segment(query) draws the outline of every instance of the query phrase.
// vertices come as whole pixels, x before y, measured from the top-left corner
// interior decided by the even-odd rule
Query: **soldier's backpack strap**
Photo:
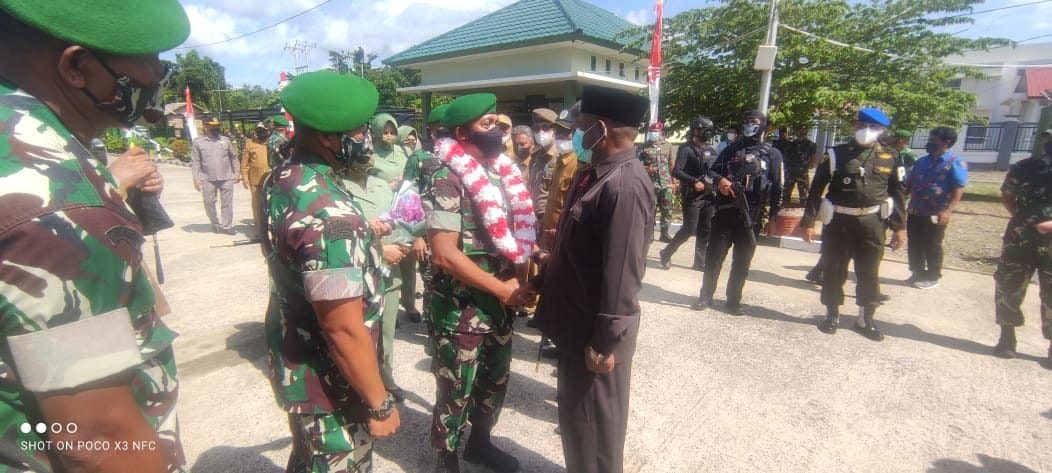
[[[837,159],[835,149],[835,147],[828,147],[827,150],[828,159],[830,176],[833,176],[835,174],[837,167]]]

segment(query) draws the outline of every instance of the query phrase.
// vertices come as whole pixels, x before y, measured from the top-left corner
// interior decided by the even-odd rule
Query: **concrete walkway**
[[[655,243],[641,298],[644,319],[635,364],[626,463],[629,472],[1038,472],[1052,472],[1052,372],[1038,365],[1049,345],[1039,336],[1036,287],[1032,286],[1025,306],[1029,325],[1019,330],[1021,359],[1006,361],[988,355],[998,331],[992,320],[992,279],[984,275],[949,270],[938,289],[922,292],[900,284],[907,274],[904,264],[887,262],[882,266],[883,290],[894,298],[877,314],[888,340],[876,344],[847,329],[858,309],[848,304],[839,334],[827,337],[814,327],[822,312],[816,287],[800,280],[817,255],[766,246],[758,249],[746,289],[747,316],[733,317],[715,309],[700,313],[688,310],[700,283],[700,273],[688,270],[691,242],[683,246],[670,271],[658,270],[655,257],[663,244]],[[191,472],[282,472],[291,446],[287,426],[267,381],[262,328],[268,282],[258,246],[209,248],[244,237],[212,234],[186,168],[163,165],[168,186],[162,200],[178,225],[160,236],[167,282],[164,286],[174,312],[164,320],[181,334],[175,343],[182,384],[179,408],[182,434]],[[554,365],[534,362],[539,334],[519,323],[514,343],[513,375],[506,406],[496,433],[497,443],[519,457],[526,472],[564,471],[556,423]],[[404,321],[396,343],[395,377],[411,395],[402,412],[402,432],[376,446],[376,472],[429,472],[434,461],[426,440],[435,387],[423,349],[424,327]],[[235,193],[237,229],[248,232],[248,193],[239,187]]]

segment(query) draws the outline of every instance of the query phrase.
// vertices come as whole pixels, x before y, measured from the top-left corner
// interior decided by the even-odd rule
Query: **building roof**
[[[1024,79],[1026,86],[1026,93],[1028,98],[1041,98],[1045,97],[1045,92],[1052,91],[1052,67],[1047,68],[1030,68],[1025,70]]]
[[[468,54],[521,47],[535,44],[574,39],[582,40],[617,49],[621,49],[628,43],[628,39],[617,37],[621,33],[636,26],[611,12],[582,0],[521,0],[508,6],[386,58],[383,63],[393,66],[403,66],[426,61]]]

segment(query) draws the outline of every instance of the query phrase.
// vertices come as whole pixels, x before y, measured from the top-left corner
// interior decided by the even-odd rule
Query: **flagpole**
[[[657,0],[655,7],[656,18],[651,47],[651,51],[650,64],[648,68],[648,88],[650,103],[650,113],[649,124],[653,125],[659,121],[660,83],[662,63],[662,34],[663,12],[663,0]]]

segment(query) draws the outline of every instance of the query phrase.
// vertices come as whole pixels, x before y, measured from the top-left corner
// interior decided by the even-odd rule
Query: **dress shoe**
[[[884,341],[884,336],[875,324],[874,320],[876,308],[875,306],[862,307],[863,313],[856,321],[854,327],[855,331],[873,341]]]
[[[735,316],[741,316],[745,315],[745,311],[743,306],[739,303],[731,303],[729,302],[725,304],[725,311],[729,314]]]
[[[829,309],[828,308],[826,318],[818,324],[818,329],[822,332],[828,334],[834,334],[837,332],[839,321],[839,314],[837,310]]]
[[[666,254],[664,250],[659,252],[660,264],[661,269],[667,270],[671,268],[671,255]]]

